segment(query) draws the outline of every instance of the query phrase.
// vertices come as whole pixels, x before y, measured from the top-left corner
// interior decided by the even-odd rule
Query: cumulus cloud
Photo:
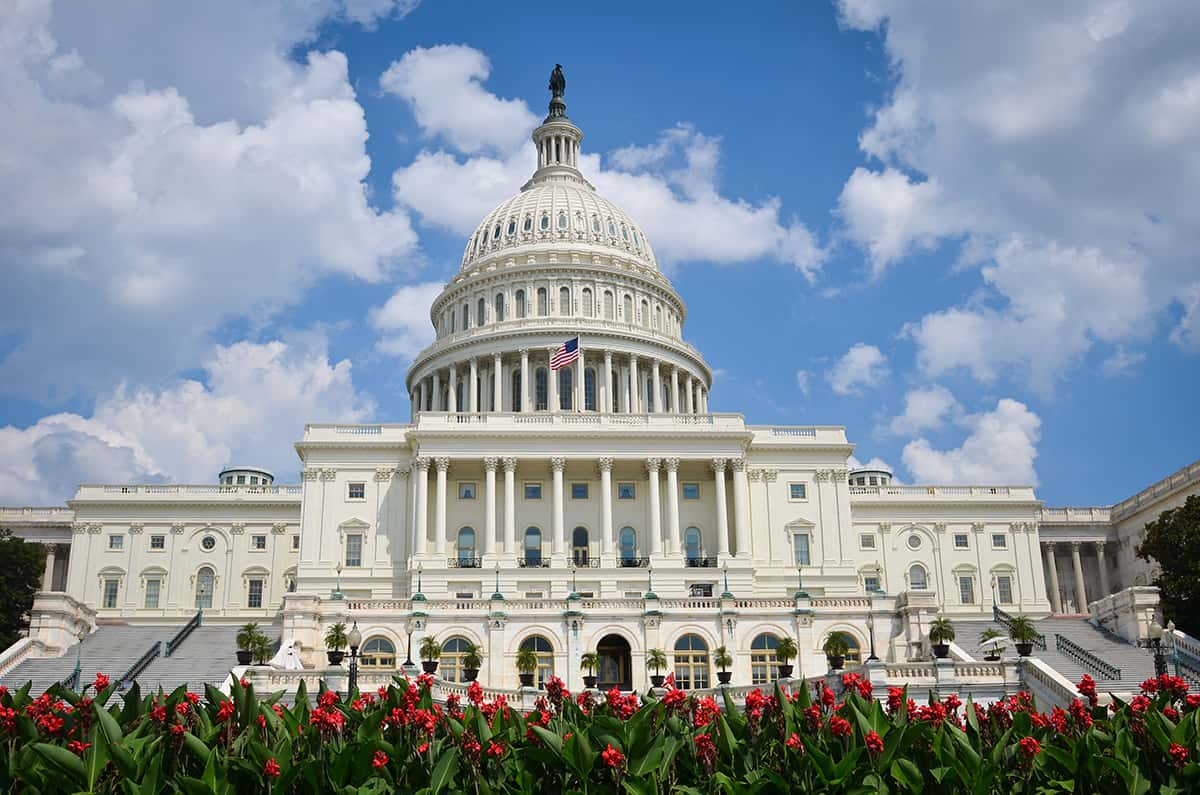
[[[381,79],[381,87],[408,102],[424,135],[443,147],[427,149],[392,175],[395,201],[415,211],[423,222],[466,237],[484,215],[517,190],[533,171],[537,161],[528,136],[539,119],[522,100],[500,99],[481,86],[490,71],[486,56],[472,48],[456,45],[413,50],[391,65]],[[722,195],[720,187],[720,140],[683,123],[664,130],[652,144],[626,146],[611,153],[606,162],[594,154],[581,157],[581,169],[600,192],[624,208],[645,230],[663,263],[703,262],[726,265],[765,259],[791,264],[813,279],[827,255],[809,229],[798,219],[785,217],[781,201],[774,196],[755,201]],[[586,107],[578,109],[577,120],[586,127]]]
[[[849,469],[863,469],[882,470],[890,473],[894,472],[894,468],[884,460],[877,456],[873,457],[864,464],[855,456],[851,455],[846,462]],[[892,482],[897,484],[900,482],[893,474]]]
[[[445,285],[439,282],[429,282],[399,287],[385,304],[370,311],[369,322],[381,335],[375,347],[383,353],[409,359],[413,358],[434,339],[434,330],[430,320],[430,307]]]
[[[914,435],[923,431],[940,428],[947,420],[952,419],[961,413],[962,409],[955,397],[947,388],[938,385],[910,390],[906,395],[904,411],[890,421],[889,427],[892,432],[899,435]]]
[[[159,389],[121,384],[98,400],[91,417],[65,413],[48,416],[25,428],[0,427],[0,504],[52,504],[71,497],[77,483],[164,481],[210,483],[222,467],[235,462],[265,466],[283,477],[294,477],[299,464],[291,448],[304,420],[357,421],[369,418],[376,408],[371,398],[354,388],[350,361],[330,362],[320,335],[308,335],[304,342],[238,343],[214,348],[203,365],[205,380],[183,379]]]
[[[336,51],[311,53],[298,64],[289,51],[312,37],[321,21],[333,16],[368,22],[412,5],[365,1],[211,5],[121,3],[73,5],[71,13],[55,12],[49,0],[31,0],[0,16],[0,99],[9,119],[0,129],[0,193],[20,200],[0,203],[0,267],[6,275],[6,308],[0,330],[11,341],[0,364],[0,390],[28,398],[52,401],[113,386],[115,372],[133,383],[148,383],[193,366],[211,345],[211,334],[229,322],[260,322],[299,300],[316,280],[331,273],[378,282],[416,245],[415,236],[404,212],[381,212],[367,201],[366,121],[348,79],[346,58]]]
[[[807,396],[811,387],[812,375],[808,370],[798,370],[796,373],[796,380],[797,386],[802,396]]]
[[[836,394],[845,396],[861,394],[862,387],[875,387],[882,383],[888,375],[886,358],[877,346],[859,342],[852,346],[834,365],[825,376]]]
[[[959,368],[986,382],[1009,370],[1045,394],[1099,342],[1134,348],[1147,342],[1160,317],[1174,306],[1185,310],[1169,339],[1192,351],[1188,306],[1199,270],[1194,253],[1200,245],[1200,207],[1191,199],[1200,187],[1200,138],[1193,133],[1200,115],[1200,70],[1193,43],[1200,34],[1200,5],[1182,0],[1150,4],[1119,0],[1085,4],[1025,3],[1019,13],[998,14],[986,3],[964,2],[931,6],[892,0],[839,0],[840,21],[850,29],[880,31],[895,82],[860,137],[860,147],[871,162],[850,174],[838,205],[847,236],[865,247],[876,274],[914,252],[961,239],[960,265],[982,265],[983,287],[969,303],[930,313],[911,328],[921,364],[931,377]]]
[[[1007,398],[998,401],[994,410],[966,416],[961,422],[970,431],[959,447],[942,450],[935,448],[926,438],[918,438],[905,445],[902,452],[903,463],[917,482],[937,484],[981,485],[1037,485],[1038,481],[1034,466],[1040,434],[1041,419],[1023,403]]]

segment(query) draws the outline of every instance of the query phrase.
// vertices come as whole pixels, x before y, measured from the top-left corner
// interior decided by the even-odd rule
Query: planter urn
[[[665,680],[664,675],[659,674],[655,674],[650,677],[652,686],[656,688],[662,687]]]
[[[253,652],[248,650],[237,650],[236,655],[238,665],[245,666],[252,664]]]
[[[345,656],[345,652],[341,650],[327,650],[327,659],[330,665],[337,666],[341,664]]]
[[[794,668],[793,664],[780,664],[777,666],[778,672],[778,679],[787,679],[791,678]]]
[[[583,681],[585,688],[590,689],[595,689],[597,682],[597,676],[593,675],[589,676],[583,676]]]
[[[844,656],[840,655],[828,655],[827,658],[830,669],[835,671],[842,670],[844,663]]]
[[[426,660],[421,662],[424,673],[432,675],[436,673],[439,663],[435,660]]]
[[[465,682],[472,682],[476,681],[480,669],[463,669],[463,677]]]
[[[725,685],[729,684],[733,672],[727,671],[719,671],[717,675],[718,676],[718,680],[721,685]]]
[[[1015,646],[1019,656],[1026,657],[1032,655],[1033,646],[1033,642],[1016,642]]]
[[[519,678],[521,687],[533,687],[534,679],[534,673],[519,673]]]
[[[950,650],[949,644],[945,643],[932,644],[932,648],[934,655],[937,659],[943,659],[947,658]]]

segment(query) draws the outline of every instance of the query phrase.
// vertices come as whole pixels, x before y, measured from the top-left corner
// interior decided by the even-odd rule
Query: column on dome
[[[515,471],[517,461],[515,457],[507,457],[503,459],[504,473],[504,553],[511,555],[517,552],[515,525]]]
[[[1088,603],[1080,551],[1081,541],[1071,541],[1071,551],[1075,583],[1076,603],[1076,612],[1081,613],[1086,612]]]
[[[529,353],[527,347],[520,349],[520,369],[521,379],[520,408],[522,412],[528,412],[532,410],[530,397],[532,390],[532,385],[530,380]]]
[[[701,393],[701,397],[702,409],[701,413],[705,414],[709,414],[708,397],[708,391],[707,387],[703,387]]]
[[[560,402],[558,396],[558,384],[557,371],[550,369],[550,362],[553,358],[556,348],[549,348],[547,354],[547,362],[548,410],[552,412],[559,412]]]
[[[684,413],[689,414],[694,413],[693,408],[693,380],[690,373],[685,375],[684,388]]]
[[[1043,553],[1049,577],[1050,601],[1054,614],[1062,614],[1062,606],[1054,542],[1044,542],[1043,547]]]
[[[1110,593],[1110,584],[1105,555],[1105,541],[1101,540],[1095,542],[1097,561],[1099,572],[1101,593],[1100,598],[1107,597]]]
[[[440,370],[435,369],[432,375],[432,390],[431,411],[442,411],[440,404],[441,391]]]
[[[607,561],[611,558],[613,550],[612,494],[612,486],[611,473],[613,462],[612,457],[600,457],[597,463],[600,474],[601,484],[601,548],[602,560]]]
[[[612,380],[612,356],[611,351],[606,350],[604,354],[604,370],[602,383],[604,384],[603,401],[601,405],[601,411],[605,413],[612,413],[613,404],[612,397],[612,391],[614,387]]]
[[[446,558],[447,540],[447,473],[449,465],[449,458],[441,457],[435,459],[436,473],[435,518],[435,550],[438,557],[443,559],[442,564]]]
[[[659,482],[660,458],[648,458],[645,463],[650,502],[650,531],[651,555],[655,557],[662,556],[661,510],[660,489]]]
[[[680,414],[679,385],[679,380],[678,376],[679,372],[677,367],[672,366],[671,371],[671,379],[670,383],[671,393],[671,401],[670,410],[672,414]]]
[[[471,357],[469,361],[469,375],[468,390],[469,396],[467,401],[469,406],[469,411],[473,414],[480,411],[480,407],[478,404],[479,391],[478,390],[478,365],[476,357]]]
[[[680,553],[682,546],[680,534],[678,480],[677,472],[679,463],[679,458],[665,458],[664,463],[667,473],[667,489],[668,553],[677,557]]]
[[[480,544],[479,557],[489,554],[496,543],[496,465],[500,463],[496,456],[489,455],[484,457],[484,543]]]
[[[420,457],[415,460],[415,474],[417,489],[416,494],[415,521],[416,536],[413,547],[419,554],[427,553],[428,535],[428,472],[431,462],[429,458]]]
[[[492,411],[497,412],[502,411],[502,358],[500,353],[494,353],[493,358],[492,373],[493,377],[492,404]]]
[[[729,536],[725,478],[726,459],[722,458],[714,458],[711,462],[714,474],[714,485],[718,554],[724,563],[729,554]]]
[[[629,403],[630,409],[630,413],[641,413],[641,407],[642,401],[638,370],[638,357],[634,354],[630,354],[630,398]]]
[[[750,523],[748,505],[748,482],[745,467],[745,459],[733,459],[731,463],[733,471],[733,495],[735,527],[734,531],[736,547],[736,557],[744,558],[749,556],[749,539]]]
[[[652,361],[653,406],[647,408],[651,408],[656,413],[662,413],[665,409],[663,405],[662,390],[662,383],[660,373],[660,363],[657,358]]]
[[[630,383],[628,366],[622,366],[618,368],[618,376],[620,379],[620,383],[617,387],[620,391],[622,398],[621,403],[622,413],[628,414],[632,413],[630,397]]]
[[[457,402],[457,363],[452,363],[449,368],[449,379],[447,405],[447,411],[451,413],[456,413],[459,409]]]
[[[552,490],[552,515],[551,556],[555,555],[563,548],[564,526],[564,495],[563,474],[565,467],[565,457],[552,457],[550,461],[553,481]]]
[[[425,388],[424,379],[421,379],[417,385],[417,398],[416,409],[417,413],[423,412],[425,409]]]

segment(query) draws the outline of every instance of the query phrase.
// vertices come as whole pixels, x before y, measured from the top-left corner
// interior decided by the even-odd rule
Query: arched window
[[[589,535],[587,529],[581,526],[575,528],[572,533],[572,559],[575,566],[582,567],[587,567],[589,564]]]
[[[506,233],[507,237],[512,237],[516,231],[516,223],[515,219],[510,219],[507,226]]]
[[[521,650],[529,649],[535,652],[538,660],[538,667],[536,673],[536,684],[538,688],[544,688],[546,682],[554,675],[554,656],[552,644],[543,637],[535,635],[525,639],[520,645]]]
[[[621,233],[622,237],[625,241],[629,240],[628,230],[626,226],[622,223],[621,229]]]
[[[648,329],[650,325],[649,302],[645,300],[641,300],[641,324]]]
[[[494,227],[493,231],[492,240],[494,241],[498,241],[501,235],[501,226],[497,223]]]
[[[710,678],[709,671],[709,657],[707,643],[699,635],[687,634],[676,641],[674,648],[674,670],[677,686],[683,689],[701,689],[709,687]]]
[[[541,217],[539,226],[542,231],[548,231],[550,227],[550,220],[548,214],[543,214]]]
[[[620,399],[623,392],[621,385],[621,381],[617,370],[613,370],[610,374],[611,381],[613,388],[610,396],[611,410],[614,414],[620,412],[621,408]]]
[[[472,527],[463,527],[458,531],[456,550],[457,548],[457,557],[459,566],[463,568],[472,568],[477,567],[476,548],[476,534]]]
[[[596,411],[596,376],[594,368],[585,368],[585,394],[584,398],[585,402],[584,409],[587,411]]]
[[[546,316],[548,311],[547,308],[547,290],[544,288],[538,288],[536,294],[536,310],[538,316]]]
[[[573,366],[561,367],[557,372],[559,381],[558,387],[560,407],[559,408],[563,410],[569,410],[573,408],[572,394],[573,378]]]
[[[511,391],[512,411],[517,412],[522,411],[522,407],[523,397],[522,393],[521,370],[518,368],[514,368],[511,379]]]
[[[622,307],[623,312],[622,319],[627,323],[631,324],[634,322],[633,313],[633,305],[631,296],[627,295],[623,296]]]
[[[485,324],[486,314],[486,303],[484,298],[480,297],[477,303],[476,322],[476,326],[482,326]]]
[[[215,572],[211,567],[205,566],[197,571],[196,580],[195,605],[196,609],[207,608],[211,608],[213,604],[213,593],[215,585]]]
[[[559,315],[566,316],[571,314],[571,296],[570,289],[566,287],[561,287],[559,293]]]
[[[909,581],[908,585],[911,590],[926,590],[928,586],[927,581],[926,570],[919,564],[913,564],[909,570]]]
[[[644,410],[648,413],[655,411],[655,404],[656,404],[653,381],[653,378],[647,378],[645,385],[645,399]]]
[[[532,229],[532,219],[530,216],[526,216],[523,223],[523,231],[528,234]]]
[[[687,562],[689,566],[694,566],[698,565],[703,555],[702,550],[702,542],[700,530],[694,526],[686,528],[684,539],[684,545]]]
[[[856,637],[852,634],[845,631],[840,631],[848,646],[848,650],[844,656],[845,662],[850,663],[861,663],[862,659],[861,647]]]
[[[515,294],[516,310],[516,317],[523,320],[526,316],[526,302],[525,291],[521,289],[518,289]]]
[[[632,566],[637,556],[637,545],[636,534],[633,528],[627,526],[621,529],[619,537],[619,550],[621,561],[623,566]]]
[[[614,320],[615,302],[613,292],[610,290],[605,290],[603,297],[603,308],[604,318],[608,320]]]
[[[374,637],[369,639],[364,643],[360,652],[360,666],[365,669],[394,669],[396,665],[396,653],[394,644],[388,639],[381,637]]]
[[[591,289],[585,287],[581,292],[581,302],[583,315],[586,317],[594,317],[594,309],[593,294]]]
[[[560,211],[558,217],[558,230],[564,230],[568,229],[569,223],[567,215],[565,212]]]
[[[504,298],[503,294],[497,294],[494,301],[495,315],[495,322],[501,322],[505,319],[504,312]]]
[[[464,669],[463,658],[471,645],[471,640],[457,635],[443,642],[438,673],[444,680],[452,682],[462,682]]]
[[[597,234],[601,234],[601,225],[598,217],[594,215],[592,217],[592,229],[593,233]]]
[[[548,386],[547,371],[545,367],[536,369],[535,380],[535,410],[547,410],[548,406]]]
[[[462,328],[465,332],[470,326],[470,316],[468,304],[464,302],[461,308],[462,320]]]
[[[780,641],[774,634],[764,633],[756,636],[751,645],[751,661],[752,685],[761,685],[766,684],[776,679],[778,660],[775,653]]]
[[[657,304],[654,308],[654,321],[653,325],[654,329],[659,330],[661,329],[661,308]]]
[[[536,527],[528,527],[525,532],[524,541],[524,561],[526,566],[540,567],[542,562],[542,535],[540,529]]]
[[[449,320],[449,331],[452,335],[456,330],[456,314],[452,309],[448,312]]]
[[[608,221],[608,232],[609,236],[615,238],[617,233],[615,224],[610,218]]]

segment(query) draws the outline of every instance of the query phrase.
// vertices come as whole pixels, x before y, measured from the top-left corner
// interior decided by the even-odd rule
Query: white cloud
[[[413,50],[389,67],[380,84],[409,103],[425,136],[439,141],[446,148],[426,150],[392,175],[395,201],[415,211],[423,222],[467,237],[490,210],[514,193],[533,171],[537,162],[528,135],[539,120],[523,101],[500,99],[481,87],[489,72],[486,56],[468,47],[452,46]],[[791,264],[813,279],[827,255],[808,228],[796,218],[785,218],[781,201],[771,196],[758,201],[722,196],[719,184],[720,140],[683,123],[663,131],[652,145],[622,147],[609,155],[607,167],[596,154],[581,157],[581,170],[603,195],[621,205],[645,230],[661,263],[703,262],[726,265],[766,259]],[[586,128],[586,101],[577,99],[571,109],[574,119]],[[468,156],[460,159],[451,151]]]
[[[835,393],[843,396],[860,394],[863,387],[875,387],[882,383],[888,375],[886,359],[878,347],[864,343],[857,343],[850,348],[827,373],[826,377]]]
[[[907,444],[902,450],[902,460],[917,482],[937,484],[984,485],[1037,485],[1038,481],[1034,466],[1040,434],[1041,419],[1021,402],[1006,398],[998,401],[995,410],[967,416],[962,423],[971,430],[959,447],[945,450],[936,449],[926,438],[919,438]]]
[[[849,175],[839,204],[847,235],[868,250],[876,274],[914,251],[951,239],[965,242],[959,264],[986,264],[981,294],[966,305],[931,313],[912,328],[927,375],[961,367],[985,382],[1012,368],[1044,394],[1099,341],[1133,347],[1147,342],[1159,316],[1176,302],[1186,307],[1199,270],[1194,253],[1200,246],[1200,208],[1192,198],[1200,188],[1200,70],[1193,43],[1200,34],[1200,5],[1183,0],[1158,3],[1024,4],[1020,13],[998,14],[987,3],[917,4],[894,0],[839,0],[842,23],[851,28],[881,32],[895,83],[860,138],[860,148],[872,162]],[[1170,338],[1187,349],[1188,331],[1181,324]]]
[[[949,390],[939,385],[912,389],[906,394],[904,412],[892,419],[889,425],[891,432],[900,435],[914,435],[923,431],[940,428],[945,422],[961,413],[961,406]]]
[[[877,456],[873,457],[864,464],[855,456],[851,455],[847,461],[848,468],[852,470],[857,469],[862,469],[883,470],[891,473],[894,472],[894,468],[881,458]],[[893,476],[892,482],[897,484],[900,482]]]
[[[381,335],[376,345],[381,352],[411,360],[434,339],[434,330],[430,320],[430,306],[445,286],[440,281],[419,284],[400,287],[384,305],[372,309],[369,314],[369,322]]]
[[[1101,363],[1101,372],[1108,377],[1126,376],[1135,374],[1136,369],[1146,358],[1145,354],[1138,352],[1132,352],[1122,348],[1118,348]]]
[[[186,378],[158,390],[122,384],[98,400],[91,418],[63,413],[45,417],[27,428],[0,427],[0,504],[52,504],[70,497],[78,483],[160,481],[211,483],[224,465],[244,462],[273,469],[280,477],[294,476],[298,462],[291,448],[304,420],[357,421],[366,419],[376,410],[372,399],[354,389],[349,360],[330,363],[320,336],[310,334],[306,344],[275,341],[262,344],[243,342],[214,348],[204,364],[206,382]]]
[[[0,131],[0,193],[21,199],[0,204],[0,268],[6,273],[6,308],[0,328],[14,343],[0,365],[0,390],[50,401],[113,386],[116,372],[133,383],[148,383],[193,365],[211,345],[211,332],[234,320],[260,323],[299,300],[316,280],[332,273],[378,282],[417,241],[403,212],[380,212],[367,202],[366,121],[348,80],[346,58],[336,51],[310,54],[302,64],[289,59],[290,48],[311,38],[321,21],[335,15],[367,22],[406,5],[325,2],[209,5],[122,3],[76,4],[67,12],[33,0],[0,17],[0,101],[8,116]]]
[[[1193,352],[1200,352],[1200,281],[1187,285],[1180,298],[1180,302],[1183,308],[1183,316],[1171,333],[1171,340],[1183,349]]]
[[[798,370],[796,373],[796,378],[797,386],[802,396],[807,396],[811,386],[812,374],[806,370]]]

